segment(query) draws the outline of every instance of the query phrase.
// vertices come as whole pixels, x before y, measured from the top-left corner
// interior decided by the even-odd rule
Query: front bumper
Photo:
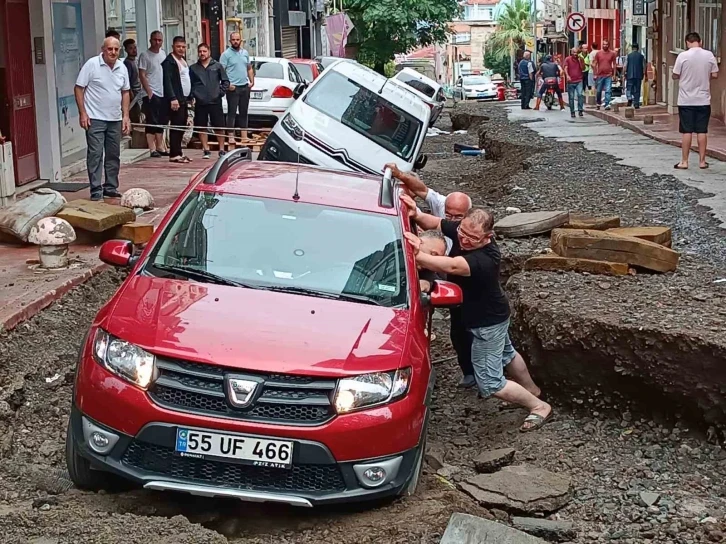
[[[276,469],[237,464],[232,462],[176,456],[174,452],[176,425],[156,422],[147,424],[134,438],[84,416],[74,405],[71,414],[72,435],[68,438],[75,441],[76,451],[90,462],[93,468],[114,473],[150,489],[188,492],[195,495],[228,497],[257,502],[278,502],[298,506],[314,506],[335,503],[373,500],[400,494],[414,475],[423,436],[415,448],[387,457],[343,462],[336,462],[328,448],[319,442],[294,439],[293,467],[289,469]],[[100,455],[90,448],[84,437],[84,421],[86,426],[119,436],[107,455]],[[379,487],[370,488],[362,485],[357,474],[361,474],[361,465],[371,464],[389,467],[389,475]]]
[[[480,100],[496,98],[497,96],[496,91],[472,91],[464,93],[466,99],[470,99],[474,100],[478,99]]]
[[[258,160],[295,163],[308,164],[315,164],[304,156],[297,150],[292,148],[273,131],[268,136],[259,154]]]

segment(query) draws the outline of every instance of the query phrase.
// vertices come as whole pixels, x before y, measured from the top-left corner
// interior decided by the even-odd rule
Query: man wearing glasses
[[[420,251],[421,239],[410,233],[406,233],[406,237],[414,249],[417,265],[439,274],[446,274],[448,280],[459,285],[463,293],[461,312],[462,325],[472,336],[471,357],[476,383],[483,397],[494,396],[510,403],[517,404],[527,409],[529,413],[519,430],[523,432],[539,429],[552,415],[552,407],[538,398],[541,392],[531,378],[524,360],[512,346],[508,332],[510,317],[509,302],[499,282],[501,254],[494,239],[492,214],[481,208],[471,208],[461,221],[442,219],[419,211],[410,196],[402,195],[400,200],[408,207],[409,215],[423,229],[437,229],[454,241],[449,256],[436,256]],[[504,377],[505,366],[510,379]]]

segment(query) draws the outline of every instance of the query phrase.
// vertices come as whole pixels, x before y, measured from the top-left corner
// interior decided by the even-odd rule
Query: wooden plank
[[[520,237],[534,235],[549,232],[554,228],[567,224],[569,220],[569,212],[563,211],[544,211],[538,212],[517,213],[507,216],[498,221],[494,226],[494,230],[497,234],[508,237]]]
[[[97,202],[83,199],[68,202],[61,211],[55,215],[69,222],[74,228],[87,230],[93,232],[102,232],[123,224],[134,221],[136,216],[132,210],[121,206],[109,204],[101,201]]]
[[[116,227],[114,230],[113,238],[116,238],[130,241],[135,245],[141,245],[149,242],[154,232],[154,226],[151,224],[136,222],[132,222]]]
[[[634,227],[612,228],[606,231],[616,235],[634,237],[649,241],[670,248],[672,241],[672,232],[669,227],[661,226],[652,226],[648,227]]]
[[[568,228],[583,229],[606,230],[611,228],[620,227],[621,221],[619,216],[607,216],[597,217],[578,214],[570,214],[570,220],[566,227]]]
[[[557,255],[538,255],[527,260],[524,266],[525,270],[560,271],[586,272],[592,274],[617,275],[627,275],[629,270],[628,264],[587,259],[562,257]]]
[[[554,229],[551,236],[551,248],[559,255],[563,257],[571,257],[629,264],[660,272],[666,272],[675,270],[679,262],[680,254],[670,249],[646,240],[638,238],[617,235],[604,231],[577,229]]]

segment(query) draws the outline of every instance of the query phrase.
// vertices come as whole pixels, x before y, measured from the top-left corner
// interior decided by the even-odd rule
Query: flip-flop
[[[706,162],[704,166],[701,166],[699,165],[700,170],[701,169],[705,169],[709,168],[709,163]]]
[[[677,163],[674,165],[674,169],[685,170],[689,169],[687,168],[689,167],[682,167],[678,165],[681,163]]]
[[[525,419],[522,426],[519,428],[520,432],[529,432],[540,429],[553,415],[553,411],[552,411],[545,417],[538,414],[530,413]],[[525,428],[524,425],[529,422],[535,423],[533,425]]]

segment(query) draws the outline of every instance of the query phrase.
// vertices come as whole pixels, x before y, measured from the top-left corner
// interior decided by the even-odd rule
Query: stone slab
[[[113,238],[116,238],[130,241],[135,245],[141,245],[149,242],[154,232],[154,226],[151,224],[136,222],[133,222],[118,226],[114,229]]]
[[[480,474],[469,478],[460,484],[461,489],[487,508],[497,508],[511,512],[532,514],[539,512],[549,513],[561,508],[571,500],[572,494],[571,477],[551,472],[531,465],[504,466],[500,471],[490,474]]]
[[[510,464],[514,458],[515,452],[514,448],[502,448],[484,452],[474,459],[474,464],[478,473],[489,473],[494,472],[505,466]]]
[[[608,232],[582,229],[554,229],[551,236],[551,248],[560,256],[624,263],[659,272],[665,272],[674,271],[677,267],[680,257],[679,253],[655,243],[637,238],[617,235]]]
[[[605,216],[597,217],[578,214],[570,214],[570,218],[566,228],[583,229],[606,230],[612,228],[620,227],[621,221],[619,216]]]
[[[671,228],[663,226],[648,226],[644,227],[633,227],[611,228],[606,231],[621,236],[628,236],[643,239],[670,248],[672,241],[672,233]]]
[[[512,520],[513,527],[534,536],[540,537],[546,540],[556,542],[561,542],[573,540],[576,536],[576,532],[572,523],[568,521],[550,520],[538,518],[518,517],[514,516]]]
[[[499,220],[494,226],[494,231],[500,235],[510,237],[519,237],[528,236],[550,232],[552,229],[563,226],[569,222],[569,212],[563,211],[543,211],[539,212],[518,213],[507,216]]]
[[[554,254],[552,255],[538,255],[527,260],[524,265],[525,270],[560,271],[565,271],[584,272],[592,274],[615,275],[628,275],[629,267],[627,263],[618,263],[588,259],[562,257]]]
[[[441,540],[439,544],[545,544],[545,541],[541,539],[499,523],[463,513],[453,513]]]
[[[92,200],[79,199],[66,204],[61,211],[54,215],[67,221],[75,228],[87,230],[93,232],[102,232],[126,223],[133,222],[136,217],[133,210],[123,207],[102,202],[90,201]]]

